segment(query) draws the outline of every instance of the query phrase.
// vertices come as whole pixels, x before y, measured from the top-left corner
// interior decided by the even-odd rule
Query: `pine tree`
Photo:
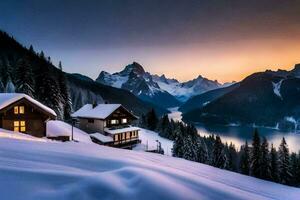
[[[299,168],[297,154],[293,152],[293,154],[292,152],[290,158],[290,162],[291,176],[292,174],[290,184],[294,186],[298,186],[299,182],[298,184],[298,177],[297,177],[299,172]]]
[[[257,129],[255,129],[253,137],[251,153],[250,167],[250,171],[252,176],[257,177],[259,178],[261,174],[261,156],[260,147],[261,147],[259,134]]]
[[[251,174],[250,173],[250,152],[247,140],[245,144],[245,145],[241,147],[241,152],[240,150],[241,155],[240,160],[240,165],[239,165],[241,173],[247,175]]]
[[[183,138],[183,147],[182,149],[183,153],[182,157],[185,159],[193,161],[196,161],[197,159],[197,153],[195,145],[192,139],[192,136],[191,135],[187,135],[187,136]]]
[[[63,119],[68,120],[69,120],[71,116],[70,115],[72,106],[71,99],[69,94],[69,90],[67,86],[65,75],[63,71],[62,72],[62,67],[61,62],[59,62],[59,66],[61,70],[59,74],[58,75],[58,82],[61,95],[62,99],[61,98],[62,106],[61,110],[63,110]]]
[[[235,145],[231,143],[230,144],[228,148],[228,162],[227,169],[231,171],[237,171],[237,152],[235,148]]]
[[[264,136],[263,141],[261,147],[261,173],[260,177],[263,179],[267,180],[271,180],[271,163],[269,154],[268,143],[266,138]]]
[[[197,158],[196,161],[202,163],[208,163],[208,152],[207,147],[205,143],[201,137],[199,135],[196,140],[196,154]]]
[[[180,159],[183,155],[183,149],[182,149],[184,144],[183,141],[183,137],[182,132],[180,126],[178,126],[174,132],[175,136],[175,139],[173,143],[172,154],[175,157],[180,157]]]
[[[272,143],[271,148],[270,156],[271,162],[270,160],[271,164],[271,176],[273,181],[278,182],[279,180],[278,164],[278,157],[277,152],[275,148]]]
[[[3,93],[5,90],[4,84],[3,83],[0,77],[0,93]]]
[[[154,109],[151,109],[150,112],[148,112],[146,116],[147,122],[147,126],[150,130],[154,131],[156,129],[158,121],[158,119]]]
[[[9,77],[5,88],[5,92],[8,93],[15,93],[15,87],[10,77]]]
[[[47,66],[39,66],[36,73],[36,82],[39,84],[36,84],[36,91],[35,95],[38,99],[40,101],[54,110],[58,115],[60,117],[62,116],[61,107],[60,109],[61,98],[60,89],[58,84]]]
[[[32,97],[34,97],[34,87],[35,87],[34,83],[34,79],[33,75],[32,68],[29,64],[28,59],[29,58],[25,57],[21,59],[17,62],[17,63],[15,71],[16,89],[17,92],[24,93]]]
[[[290,184],[291,177],[290,164],[289,150],[284,137],[283,137],[282,141],[279,147],[278,154],[278,163],[279,177],[280,183],[285,184]]]
[[[156,129],[160,136],[165,138],[169,138],[171,136],[167,135],[170,133],[167,131],[169,126],[170,126],[170,122],[168,116],[169,115],[164,115],[158,122],[157,127]]]
[[[216,167],[224,169],[227,165],[227,159],[225,154],[224,151],[222,142],[219,136],[216,136],[215,142],[213,146],[212,156],[211,165]]]

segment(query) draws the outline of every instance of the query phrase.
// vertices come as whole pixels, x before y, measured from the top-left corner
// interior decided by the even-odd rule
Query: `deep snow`
[[[228,199],[232,200],[243,199],[251,200],[272,199],[284,200],[299,199],[300,189],[281,185],[222,170],[205,165],[185,160],[157,154],[118,149],[91,144],[70,142],[63,143],[57,142],[38,142],[8,139],[0,139],[0,189],[1,199],[8,200],[19,200],[42,199],[46,200],[57,199],[71,200],[82,199],[88,200],[111,199],[149,200],[158,199],[162,200],[167,199],[178,200],[186,199],[209,200]]]

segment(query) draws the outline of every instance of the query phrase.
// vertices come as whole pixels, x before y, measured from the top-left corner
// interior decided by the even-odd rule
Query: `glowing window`
[[[115,135],[114,138],[115,141],[118,141],[119,137],[119,135]]]
[[[122,133],[122,140],[125,140],[125,133]]]
[[[16,106],[14,108],[14,114],[18,114],[19,112],[19,108],[20,107]]]
[[[24,106],[19,106],[19,112],[20,114],[24,114],[25,112]]]
[[[126,139],[130,139],[130,132],[127,132],[126,135]]]
[[[127,118],[123,118],[122,121],[123,124],[127,123]]]
[[[14,131],[19,132],[19,124],[20,126],[19,121],[14,121],[14,125],[13,123],[14,127]]]
[[[118,120],[113,119],[112,121],[111,119],[111,124],[117,124],[118,122]]]

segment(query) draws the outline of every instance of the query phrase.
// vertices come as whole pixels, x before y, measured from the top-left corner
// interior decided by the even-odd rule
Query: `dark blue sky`
[[[294,51],[299,50],[300,26],[300,1],[270,0],[251,1],[213,0],[204,1],[196,0],[106,0],[93,1],[72,0],[0,0],[1,13],[0,22],[0,28],[11,34],[18,40],[26,45],[33,44],[35,49],[40,50],[51,56],[55,64],[61,59],[65,70],[69,72],[79,72],[95,78],[101,70],[113,72],[120,69],[135,60],[141,63],[148,70],[160,74],[164,73],[171,76],[186,80],[202,74],[211,78],[226,81],[241,78],[252,71],[277,64],[285,67],[299,60],[295,55]],[[290,50],[282,57],[278,57],[282,51],[271,49],[272,45],[285,50]]]

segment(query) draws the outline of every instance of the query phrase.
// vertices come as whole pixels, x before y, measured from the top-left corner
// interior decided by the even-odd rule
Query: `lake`
[[[232,142],[235,146],[239,148],[247,140],[250,145],[254,129],[253,127],[241,126],[220,126],[216,125],[212,126],[207,126],[199,124],[195,124],[199,134],[202,136],[207,136],[213,134],[217,134],[221,137],[222,141],[228,143]],[[300,150],[300,132],[290,132],[284,131],[268,128],[261,127],[257,127],[258,130],[261,137],[263,136],[266,137],[270,145],[273,143],[275,147],[278,147],[283,137],[285,137],[287,143],[289,147],[290,151],[297,152]],[[179,112],[177,108],[171,108],[170,111],[169,118],[177,121],[181,121],[181,112]]]

